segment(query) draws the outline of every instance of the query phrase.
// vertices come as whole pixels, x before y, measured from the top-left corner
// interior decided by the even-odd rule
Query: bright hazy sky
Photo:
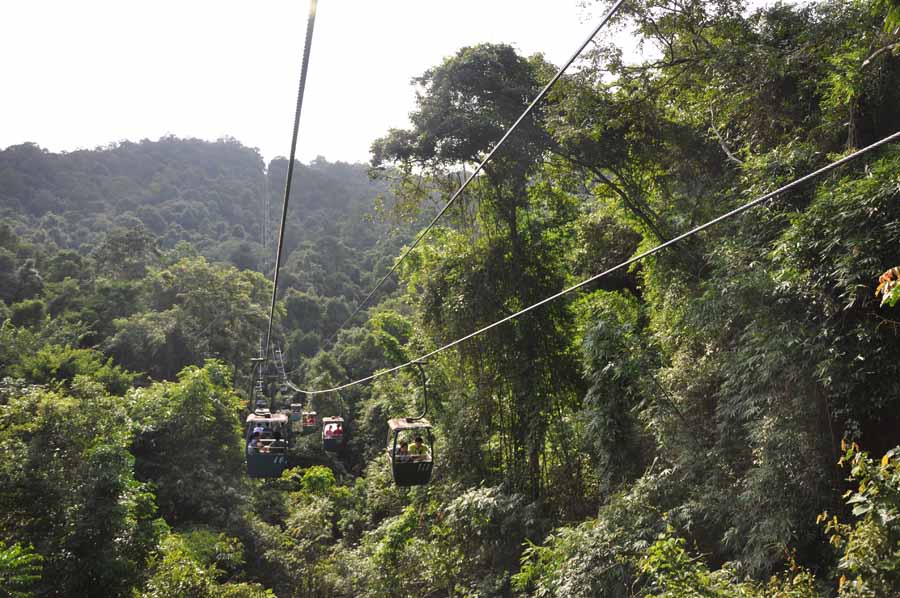
[[[266,159],[288,154],[309,0],[241,0],[9,0],[0,7],[0,149],[30,140],[54,152],[90,148],[122,140],[156,139],[166,134],[212,140],[227,135],[260,150]],[[331,161],[367,161],[369,144],[392,127],[408,126],[407,114],[414,108],[414,92],[409,81],[461,47],[482,42],[512,43],[523,55],[541,52],[557,66],[566,60],[601,18],[596,2],[572,0],[319,0],[297,155],[304,163],[321,154]],[[758,5],[772,0],[750,0]]]
[[[255,2],[228,0],[157,0],[149,3],[124,0],[20,0],[5,2],[0,12],[0,81],[0,148],[30,140],[54,152],[90,148],[121,140],[155,139],[167,134],[211,140],[227,135],[261,151],[265,159],[288,154],[309,0]],[[568,58],[601,16],[596,9],[585,10],[577,0],[319,0],[297,155],[304,163],[321,154],[330,160],[367,161],[370,142],[392,127],[404,127],[415,100],[410,80],[465,45],[483,42],[509,42],[524,54],[540,52],[557,65]]]

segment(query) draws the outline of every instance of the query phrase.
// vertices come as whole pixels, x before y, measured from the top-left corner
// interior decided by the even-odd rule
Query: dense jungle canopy
[[[306,401],[307,409],[345,417],[348,441],[339,453],[324,453],[317,435],[293,438],[287,471],[277,480],[250,480],[244,473],[244,421],[251,398],[251,365],[265,330],[287,159],[264,160],[234,138],[213,142],[169,137],[59,154],[25,143],[0,153],[0,595],[48,597],[602,596],[619,597],[900,597],[900,183],[900,145],[893,144],[436,356],[425,365],[435,437],[435,474],[429,486],[397,488],[384,451],[388,418],[417,413],[424,397],[414,368]],[[631,61],[606,38],[598,39],[575,72],[566,74],[360,315],[341,325],[557,69],[545,60],[496,43],[465,47],[413,80],[417,101],[409,129],[388,131],[373,143],[371,166],[315,161],[296,170],[275,319],[275,340],[296,386],[322,389],[406,362],[589,277],[900,129],[900,3],[896,0],[828,0],[748,9],[740,0],[628,0],[613,22],[644,40],[646,60]],[[275,388],[276,403],[303,398]]]

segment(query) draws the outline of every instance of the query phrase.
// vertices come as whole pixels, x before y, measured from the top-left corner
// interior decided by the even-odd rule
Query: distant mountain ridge
[[[101,148],[54,154],[30,142],[0,150],[0,216],[21,235],[42,245],[88,253],[110,229],[142,227],[157,238],[164,249],[186,240],[205,256],[262,272],[272,265],[287,164],[284,158],[273,159],[267,169],[258,151],[228,137],[214,142],[166,137],[157,141],[121,142]],[[328,237],[338,236],[358,250],[372,245],[377,238],[359,229],[358,222],[383,234],[386,230],[371,218],[374,198],[385,192],[385,184],[369,179],[366,165],[328,162],[319,158],[308,166],[301,165],[295,172],[287,247],[291,251],[303,242],[314,241],[328,229]],[[342,234],[345,224],[354,230],[347,237]],[[266,222],[266,193],[269,199],[268,218]]]

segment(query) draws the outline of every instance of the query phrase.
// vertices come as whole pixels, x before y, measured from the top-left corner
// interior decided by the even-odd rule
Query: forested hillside
[[[65,279],[140,279],[149,268],[180,257],[199,256],[243,270],[253,270],[271,278],[288,161],[278,157],[266,167],[258,153],[229,138],[213,143],[168,137],[158,141],[122,142],[108,147],[54,155],[31,144],[10,147],[0,153],[0,213],[7,230],[0,259],[0,269],[14,278],[2,286],[3,299],[9,304],[37,296],[40,282],[63,283]],[[313,355],[349,314],[351,303],[377,280],[376,274],[387,267],[409,229],[390,227],[377,207],[394,205],[385,182],[369,177],[366,166],[327,162],[321,158],[298,170],[284,245],[283,289],[288,289],[288,317],[296,333],[290,340],[289,355]],[[314,312],[315,317],[305,313],[303,326],[295,322],[299,309]],[[80,271],[72,277],[71,267]]]
[[[291,437],[287,471],[278,479],[248,479],[244,419],[253,399],[250,360],[258,355],[271,299],[275,233],[288,162],[264,160],[238,142],[164,139],[56,155],[29,144],[0,151],[0,589],[13,596],[337,596],[900,597],[900,144],[893,143],[430,358],[425,364],[434,474],[428,486],[396,487],[385,447],[389,419],[419,413],[426,395],[414,367],[339,391],[305,397],[276,382],[267,390],[276,403],[304,402],[304,409],[344,417],[347,443],[336,452],[324,452],[319,434]],[[650,59],[630,61],[609,41],[599,40],[578,71],[563,78],[354,321],[339,328],[435,212],[556,71],[544,58],[492,43],[463,48],[414,80],[417,104],[408,130],[390,130],[373,142],[371,167],[316,160],[295,172],[274,334],[293,385],[320,390],[413,360],[900,130],[900,4],[895,0],[831,0],[747,10],[736,0],[631,0],[614,21],[643,39]]]

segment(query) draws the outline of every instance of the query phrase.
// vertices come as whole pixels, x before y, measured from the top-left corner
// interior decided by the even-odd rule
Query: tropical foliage
[[[894,143],[621,269],[618,264],[900,129],[900,59],[896,0],[838,0],[746,7],[738,0],[637,0],[624,4],[613,24],[643,40],[643,57],[626,55],[604,36],[533,112],[360,314],[346,322],[355,307],[550,78],[556,67],[501,43],[464,47],[418,77],[410,126],[373,141],[373,168],[317,160],[299,167],[275,311],[274,342],[284,352],[286,375],[299,387],[327,388],[414,359],[603,271],[605,276],[437,355],[424,364],[436,462],[430,486],[397,488],[384,450],[388,418],[420,413],[426,397],[416,368],[308,399],[292,393],[273,366],[260,391],[275,408],[302,401],[305,409],[345,417],[347,444],[337,453],[324,453],[318,435],[291,438],[289,466],[280,478],[260,481],[245,477],[242,421],[255,394],[250,360],[258,355],[271,301],[274,233],[287,162],[262,158],[232,138],[211,142],[166,138],[56,155],[29,143],[0,151],[0,591],[13,596],[333,596],[900,597],[900,306],[900,152]],[[610,1],[585,4],[599,14]]]

